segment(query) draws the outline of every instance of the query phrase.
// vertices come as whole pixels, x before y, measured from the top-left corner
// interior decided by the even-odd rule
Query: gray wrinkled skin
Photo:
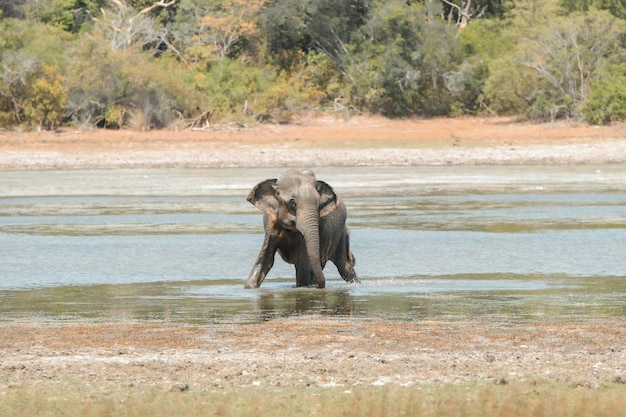
[[[308,286],[315,285],[319,288],[325,288],[323,269],[329,259],[335,264],[342,278],[349,283],[360,282],[354,269],[355,260],[349,248],[349,232],[346,225],[347,211],[345,206],[329,185],[322,181],[318,181],[311,170],[291,170],[284,173],[277,179],[269,179],[258,184],[250,192],[246,200],[264,212],[265,239],[257,259],[245,284],[245,288],[256,288],[260,286],[273,265],[277,250],[285,262],[295,265],[297,286]]]

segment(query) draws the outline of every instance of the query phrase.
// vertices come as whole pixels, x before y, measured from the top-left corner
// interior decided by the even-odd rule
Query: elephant
[[[261,250],[246,282],[244,288],[258,288],[263,282],[273,265],[276,251],[278,251],[284,261],[295,266],[296,272],[296,285],[299,287],[315,285],[319,288],[325,288],[325,279],[323,271],[328,259],[335,264],[342,278],[348,283],[359,283],[358,277],[354,269],[355,259],[350,249],[349,240],[349,231],[346,225],[347,209],[329,185],[322,181],[318,181],[311,170],[290,170],[284,173],[277,179],[268,179],[256,185],[247,196],[248,201],[263,212],[265,236]]]

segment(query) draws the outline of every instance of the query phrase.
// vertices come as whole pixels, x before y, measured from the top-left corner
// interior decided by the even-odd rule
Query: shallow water
[[[345,285],[331,263],[326,267],[328,289],[296,289],[293,268],[279,260],[260,290],[242,290],[263,239],[261,213],[244,200],[250,188],[260,180],[276,176],[283,170],[255,169],[0,172],[0,317],[6,321],[26,316],[58,320],[126,318],[194,322],[254,322],[284,316],[314,313],[333,316],[379,317],[392,320],[463,319],[498,316],[516,320],[556,320],[583,321],[626,316],[626,167],[621,165],[577,166],[473,166],[328,168],[315,170],[318,178],[329,182],[348,204],[351,241],[362,285]]]

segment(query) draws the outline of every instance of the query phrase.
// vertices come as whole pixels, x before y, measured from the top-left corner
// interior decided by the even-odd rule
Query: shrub
[[[512,53],[491,63],[490,74],[485,87],[485,92],[491,101],[495,110],[521,114],[533,119],[580,118],[592,90],[591,85],[599,79],[603,68],[616,59],[620,52],[619,41],[624,32],[623,23],[605,12],[594,11],[587,14],[576,14],[554,19],[529,33],[527,38],[523,39]],[[599,91],[603,88],[599,86],[595,89]]]
[[[444,75],[445,84],[453,99],[451,110],[453,116],[459,116],[465,113],[476,113],[480,108],[484,84],[488,74],[488,66],[478,59],[469,59],[464,62],[457,71],[450,71]]]
[[[592,124],[609,124],[617,121],[626,120],[626,75],[623,71],[612,76],[604,77],[594,82],[591,86],[591,93],[589,98],[585,104],[582,111],[585,121]]]
[[[61,30],[34,22],[21,21],[16,19],[0,19],[0,124],[4,126],[23,123],[41,128],[54,128],[61,122],[66,96],[62,82],[66,63],[63,51],[71,37]]]
[[[32,74],[34,76],[26,88],[24,100],[25,104],[23,110],[27,123],[32,126],[37,126],[38,129],[47,129],[52,130],[60,124],[65,106],[67,97],[66,92],[61,84],[62,77],[57,67],[44,66],[39,74]]]
[[[159,58],[151,58],[134,49],[113,50],[101,38],[84,36],[74,46],[68,54],[71,60],[70,74],[67,78],[66,87],[68,91],[67,116],[77,124],[119,128],[133,120],[141,120],[141,123],[134,123],[142,129],[161,128],[170,125],[177,115],[192,116],[201,105],[201,97],[189,81],[189,70],[182,67],[180,63],[166,55]]]
[[[249,66],[238,60],[224,58],[220,63],[211,65],[208,70],[196,73],[195,86],[197,90],[203,97],[204,109],[215,109],[215,118],[229,118],[254,117],[258,98],[270,88],[275,78],[275,72],[269,68]]]

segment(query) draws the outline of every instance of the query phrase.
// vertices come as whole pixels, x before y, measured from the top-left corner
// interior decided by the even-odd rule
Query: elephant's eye
[[[296,210],[295,209],[297,205],[296,200],[293,198],[291,198],[287,203],[288,208],[292,210]]]

